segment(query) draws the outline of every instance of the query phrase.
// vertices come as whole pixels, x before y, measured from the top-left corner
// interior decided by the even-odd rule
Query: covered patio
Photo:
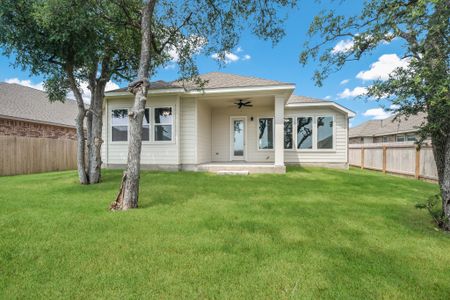
[[[223,97],[197,97],[198,129],[198,169],[203,171],[220,172],[279,173],[285,173],[284,158],[284,107],[289,95],[246,94],[242,94]]]

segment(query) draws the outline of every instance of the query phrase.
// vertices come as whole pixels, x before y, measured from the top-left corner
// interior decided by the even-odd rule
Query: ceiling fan
[[[249,100],[249,98],[245,99],[239,99],[237,100],[238,102],[233,103],[238,106],[238,109],[241,109],[243,107],[252,107],[251,101],[247,101],[245,100]]]

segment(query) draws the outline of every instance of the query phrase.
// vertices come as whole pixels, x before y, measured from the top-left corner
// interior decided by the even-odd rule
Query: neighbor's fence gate
[[[419,148],[412,142],[408,143],[396,143],[374,144],[349,144],[349,164],[353,166],[361,167],[361,169],[368,169],[380,171],[384,173],[389,173],[412,176],[418,179],[438,180],[437,171],[431,144],[424,144]]]
[[[66,139],[36,138],[32,137],[0,136],[0,176],[5,175],[27,174],[54,171],[77,169],[76,150],[77,141]]]

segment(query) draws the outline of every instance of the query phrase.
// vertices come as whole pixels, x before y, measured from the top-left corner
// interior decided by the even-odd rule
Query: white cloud
[[[392,115],[388,112],[387,112],[382,108],[372,108],[374,109],[369,109],[363,113],[364,116],[369,117],[376,120],[384,119]]]
[[[211,56],[214,60],[221,61],[225,63],[226,64],[239,61],[239,60],[244,61],[250,60],[252,58],[251,55],[247,54],[239,54],[245,51],[244,50],[241,46],[237,47],[234,53],[233,52],[229,52],[227,51],[223,53],[213,53]]]
[[[401,59],[395,54],[385,54],[380,56],[378,60],[371,65],[370,69],[366,71],[362,71],[357,74],[356,78],[364,80],[386,80],[389,78],[389,74],[393,72],[396,68],[406,68],[408,65],[408,59]]]
[[[43,86],[43,82],[41,82],[34,84],[29,80],[21,80],[17,78],[10,78],[5,80],[6,83],[13,83],[25,86],[36,89],[40,90],[44,90]]]
[[[226,52],[223,54],[223,58],[217,53],[212,54],[211,57],[216,60],[223,60],[224,63],[227,64],[238,61],[240,58],[239,56],[231,52]]]
[[[86,103],[90,103],[91,92],[88,87],[88,82],[81,82],[80,85],[81,93],[82,91],[83,101]],[[105,91],[107,91],[121,88],[115,83],[111,81],[110,81],[106,84]],[[67,96],[67,97],[71,99],[75,99],[73,92],[69,92]]]
[[[347,52],[351,50],[354,45],[354,41],[351,39],[347,40],[342,40],[338,42],[332,50],[332,54],[335,54]]]
[[[348,88],[346,88],[343,92],[338,94],[338,97],[342,99],[343,98],[357,97],[358,96],[365,95],[367,92],[367,88],[358,86],[359,87],[355,87],[352,91]]]
[[[326,100],[330,100],[332,97],[329,95],[328,94],[325,98]]]
[[[41,82],[34,84],[29,80],[21,80],[17,78],[12,78],[4,80],[7,83],[14,83],[33,88],[44,91],[43,82]],[[88,87],[88,83],[86,82],[81,82],[80,84],[80,88],[82,92],[84,102],[89,103],[90,103],[91,92]],[[117,84],[111,81],[109,81],[106,85],[105,91],[113,90],[116,89],[120,88]],[[73,92],[69,92],[66,98],[75,99]]]
[[[345,79],[341,81],[340,84],[340,85],[344,85],[348,83],[349,83],[350,80],[349,79]]]
[[[393,115],[393,112],[391,111],[386,111],[385,109],[381,108],[371,108],[373,109],[369,109],[364,112],[363,115],[367,117],[372,117],[372,119],[379,120],[387,118]],[[398,109],[398,106],[396,105],[391,105],[390,108],[392,110]]]

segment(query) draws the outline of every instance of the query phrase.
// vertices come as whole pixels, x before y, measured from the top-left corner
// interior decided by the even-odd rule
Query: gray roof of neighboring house
[[[426,113],[418,113],[417,115],[413,115],[408,117],[402,116],[394,120],[395,116],[390,117],[382,120],[371,120],[349,129],[349,137],[361,137],[378,136],[385,135],[394,134],[402,132],[414,132],[418,131],[419,127],[425,123],[426,123]]]
[[[64,103],[60,102],[51,103],[48,98],[45,92],[32,88],[12,83],[0,83],[0,117],[12,118],[51,124],[75,127],[75,120],[77,113],[77,106],[74,100],[67,99]]]
[[[254,77],[237,75],[233,74],[218,72],[212,72],[199,75],[200,79],[207,81],[204,87],[206,89],[227,88],[238,87],[263,86],[286,85],[292,83],[288,83]],[[158,81],[150,83],[150,89],[186,88],[188,90],[192,89],[196,89],[199,87],[191,82],[174,81],[170,82],[162,81]],[[119,89],[113,90],[107,92],[114,92],[127,91],[127,88],[123,88]]]
[[[291,104],[300,103],[318,103],[327,102],[331,102],[331,101],[320,99],[303,96],[293,95],[292,94],[288,100],[287,105]]]

